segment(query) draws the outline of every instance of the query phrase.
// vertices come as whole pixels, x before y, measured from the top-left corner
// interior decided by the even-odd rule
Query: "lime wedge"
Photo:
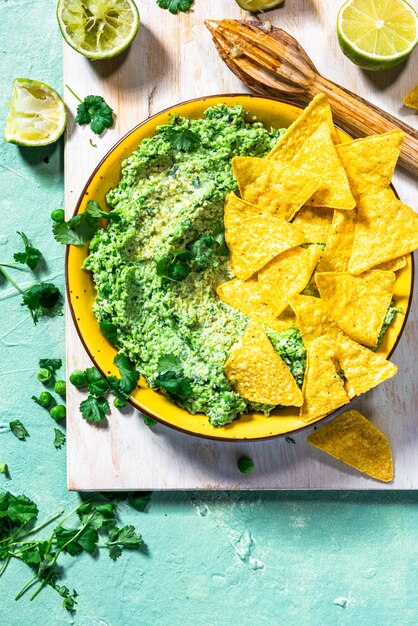
[[[243,9],[253,13],[267,11],[273,9],[282,4],[283,4],[284,0],[236,0],[237,4]]]
[[[418,42],[418,17],[416,11],[404,0],[348,0],[340,9],[337,21],[337,33],[339,42],[343,52],[350,60],[364,69],[373,70],[383,70],[391,68],[405,60],[410,54]]]
[[[66,105],[56,91],[44,83],[28,79],[18,78],[13,81],[11,98],[9,104],[9,113],[6,120],[5,141],[25,146],[43,146],[53,143],[63,134],[67,121]]]
[[[91,59],[96,60],[117,56],[130,45],[137,33],[139,25],[139,14],[135,2],[131,0],[59,0],[57,10],[57,18],[62,35],[68,44],[81,54]]]

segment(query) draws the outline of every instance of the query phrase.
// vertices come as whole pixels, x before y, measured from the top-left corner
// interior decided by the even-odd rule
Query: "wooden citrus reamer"
[[[295,39],[283,30],[261,22],[231,20],[227,19],[220,21],[206,20],[206,25],[212,34],[215,45],[221,57],[230,69],[251,89],[257,93],[278,98],[294,104],[307,103],[318,93],[324,93],[328,97],[336,124],[353,136],[361,136],[382,133],[397,129],[404,131],[405,137],[399,161],[403,167],[414,174],[418,174],[418,131],[348,90],[321,76],[304,50]]]

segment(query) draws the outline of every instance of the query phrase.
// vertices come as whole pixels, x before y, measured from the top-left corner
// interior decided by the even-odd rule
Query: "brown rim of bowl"
[[[143,414],[172,429],[194,437],[216,441],[231,443],[240,443],[248,441],[255,442],[270,440],[289,436],[301,432],[336,416],[350,405],[352,401],[318,420],[287,432],[263,437],[250,437],[230,438],[219,436],[205,435],[193,432],[172,424],[142,408],[138,408],[135,401],[130,398],[129,403]],[[145,119],[129,131],[120,139],[115,144],[105,155],[94,169],[84,186],[73,212],[73,217],[77,214],[81,203],[94,176],[118,145],[122,143],[131,134],[148,122],[161,114],[186,104],[199,101],[203,101],[214,98],[237,97],[245,96],[250,98],[277,101],[300,108],[294,100],[276,98],[244,93],[233,93],[229,94],[216,94],[203,97],[190,99],[166,108]],[[65,256],[65,282],[67,297],[67,302],[76,331],[83,346],[94,365],[102,375],[107,376],[98,364],[88,348],[80,331],[71,301],[68,274],[68,265],[69,245],[67,245]],[[410,295],[402,326],[395,342],[386,358],[390,358],[397,346],[403,334],[410,311],[413,298],[415,275],[414,256],[411,252],[411,274],[412,274]],[[399,197],[392,184],[395,194]]]

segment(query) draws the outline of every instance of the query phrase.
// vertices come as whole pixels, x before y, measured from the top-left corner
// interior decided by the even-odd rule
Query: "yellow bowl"
[[[215,96],[189,101],[170,108],[150,118],[136,127],[117,143],[96,168],[85,186],[74,213],[83,212],[89,199],[94,199],[104,206],[107,192],[118,184],[121,174],[121,162],[134,151],[142,140],[155,134],[157,126],[168,123],[169,115],[174,113],[191,118],[200,118],[208,107],[221,103],[231,106],[235,104],[243,105],[250,121],[255,116],[268,127],[288,127],[302,111],[297,107],[271,99],[248,95],[232,95]],[[148,388],[143,378],[131,398],[131,404],[144,413],[164,424],[187,433],[211,439],[228,440],[256,440],[286,435],[307,427],[298,417],[298,410],[290,408],[275,410],[269,418],[257,413],[245,415],[224,428],[217,428],[209,424],[207,416],[201,414],[193,415],[169,401],[165,396]],[[87,254],[87,247],[67,246],[66,277],[69,304],[75,325],[82,342],[96,367],[105,375],[118,373],[113,361],[116,349],[103,338],[93,312],[95,291],[91,273],[80,269]],[[397,304],[403,308],[405,315],[397,315],[378,351],[386,356],[392,353],[402,333],[409,309],[414,275],[413,260],[410,254],[406,268],[398,273],[394,293]],[[346,141],[350,138],[339,130],[341,141]]]

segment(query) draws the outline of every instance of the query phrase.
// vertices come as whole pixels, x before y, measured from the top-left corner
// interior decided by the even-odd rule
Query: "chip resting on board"
[[[388,188],[380,192],[363,196],[359,202],[353,244],[348,269],[350,273],[357,275],[377,265],[407,254],[418,248],[418,215],[408,206],[396,198],[392,190]]]
[[[316,447],[348,465],[378,480],[389,483],[393,478],[393,463],[390,445],[384,433],[356,410],[350,410],[340,415],[330,422],[319,428],[308,436],[308,443]]]
[[[226,199],[224,209],[225,239],[230,251],[230,260],[232,269],[236,277],[245,280],[254,274],[272,259],[286,250],[305,242],[305,236],[293,226],[281,218],[261,211],[252,205],[240,199],[233,193],[229,193]]]
[[[232,351],[224,367],[224,371],[227,378],[236,392],[249,401],[271,405],[296,406],[301,406],[303,400],[301,391],[287,366],[279,355],[274,349],[262,326],[255,322],[250,322],[237,346]]]
[[[353,276],[348,272],[338,272],[316,273],[315,278],[317,287],[323,304],[328,313],[351,338],[360,343],[372,347],[377,346],[379,336],[386,313],[392,298],[394,285],[396,277],[394,273],[378,270],[371,270],[357,276]]]

